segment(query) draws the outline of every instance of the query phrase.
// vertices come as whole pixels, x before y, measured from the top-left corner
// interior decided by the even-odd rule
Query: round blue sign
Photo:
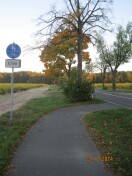
[[[6,52],[8,56],[9,57],[13,59],[14,59],[20,56],[21,52],[21,50],[20,46],[14,43],[13,43],[9,45],[8,46],[6,50]]]

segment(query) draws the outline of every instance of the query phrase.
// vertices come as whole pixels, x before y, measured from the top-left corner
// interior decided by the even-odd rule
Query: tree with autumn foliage
[[[76,61],[75,56],[77,53],[77,36],[76,32],[72,32],[72,29],[68,28],[62,28],[61,30],[54,35],[52,39],[49,40],[47,44],[43,49],[40,56],[41,61],[43,62],[46,69],[45,72],[45,74],[52,75],[56,74],[57,72],[61,74],[66,74],[69,80],[71,76],[71,69],[74,64],[76,64]],[[90,63],[91,59],[90,60],[89,52],[85,51],[83,51],[82,54],[82,58],[85,63]],[[90,41],[90,38],[86,36],[85,35],[83,46],[83,50],[87,49]],[[72,37],[71,35],[72,33]]]
[[[77,64],[78,72],[78,77],[77,77],[80,82],[82,81],[82,74],[83,48],[84,41],[86,36],[91,37],[95,40],[95,35],[97,28],[100,29],[104,30],[104,31],[109,29],[107,25],[110,22],[108,18],[109,8],[108,10],[110,0],[64,0],[65,6],[66,7],[65,11],[60,10],[60,11],[56,10],[55,8],[51,9],[48,13],[42,15],[38,18],[38,22],[41,26],[40,30],[37,31],[37,35],[41,37],[41,39],[46,36],[48,35],[53,38],[53,37],[63,26],[68,25],[72,28],[72,31],[69,36],[71,39],[71,35],[72,36],[74,32],[76,35],[77,49],[76,47],[78,66]]]

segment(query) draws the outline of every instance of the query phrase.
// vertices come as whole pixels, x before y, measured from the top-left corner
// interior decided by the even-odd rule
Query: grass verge
[[[128,93],[132,93],[132,83],[116,83],[116,91],[119,92]],[[105,83],[105,89],[102,91],[106,90],[104,91],[112,91],[112,84],[110,83]],[[96,89],[102,90],[102,84],[100,83],[95,83],[94,85]]]
[[[22,140],[24,136],[27,131],[33,124],[35,122],[45,114],[51,111],[61,107],[64,107],[77,104],[79,103],[74,104],[67,99],[62,92],[57,90],[57,88],[52,89],[52,91],[47,91],[47,97],[40,98],[38,99],[34,99],[29,102],[24,106],[17,110],[13,112],[13,119],[10,123],[9,118],[9,113],[5,114],[0,117],[0,176],[4,176],[6,171],[8,167],[14,152]],[[102,103],[102,101],[97,99],[96,99],[86,103],[92,104],[90,103]]]
[[[117,176],[131,176],[132,174],[131,164],[132,162],[132,142],[131,138],[132,134],[131,132],[132,122],[132,110],[124,109],[117,109],[115,110],[105,110],[92,113],[85,116],[84,119],[85,124],[86,128],[91,135],[102,155],[103,156],[111,156],[113,157],[113,161],[105,163],[107,167],[111,169],[115,174]]]

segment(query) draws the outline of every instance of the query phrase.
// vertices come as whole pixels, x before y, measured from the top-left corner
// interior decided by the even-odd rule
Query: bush
[[[66,81],[61,84],[61,88],[62,88],[66,96],[72,101],[86,101],[91,100],[93,96],[92,97],[94,90],[94,88],[92,82],[87,80],[82,80],[82,82],[77,81],[73,81],[73,80],[71,81]]]

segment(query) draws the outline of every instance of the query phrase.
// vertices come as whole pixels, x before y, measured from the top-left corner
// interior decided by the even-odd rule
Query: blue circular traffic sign
[[[13,59],[14,59],[20,56],[21,52],[21,50],[20,46],[14,43],[13,43],[9,45],[8,46],[6,50],[6,52],[8,56],[9,57]]]

